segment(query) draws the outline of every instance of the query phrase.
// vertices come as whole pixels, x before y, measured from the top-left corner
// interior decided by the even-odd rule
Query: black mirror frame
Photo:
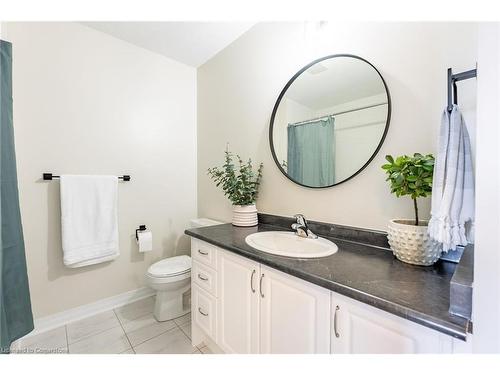
[[[270,121],[269,134],[269,139],[272,156],[281,173],[291,181],[299,185],[307,188],[316,189],[330,188],[348,181],[356,176],[366,168],[376,156],[385,140],[389,127],[392,109],[391,98],[388,87],[382,75],[375,66],[365,59],[355,55],[349,54],[333,54],[315,60],[305,66],[296,73],[287,83],[280,93],[273,109]],[[279,162],[273,144],[273,132],[274,122],[277,110],[282,99],[288,89],[297,78],[310,67],[322,61],[338,57],[346,57],[358,59],[370,65],[377,73],[381,79],[387,94],[388,112],[384,132],[378,145],[374,152],[368,160],[362,167],[349,177],[341,181],[331,185],[325,186],[311,186],[305,185],[293,179],[288,175]]]

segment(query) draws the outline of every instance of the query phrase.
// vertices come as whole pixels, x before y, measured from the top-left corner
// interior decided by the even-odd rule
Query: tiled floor
[[[207,354],[211,353],[208,347],[192,347],[191,342],[191,319],[190,313],[173,320],[158,323],[153,316],[154,297],[149,297],[119,308],[101,313],[79,321],[33,336],[20,340],[18,353],[53,353],[88,354],[155,354],[159,353],[172,354]]]

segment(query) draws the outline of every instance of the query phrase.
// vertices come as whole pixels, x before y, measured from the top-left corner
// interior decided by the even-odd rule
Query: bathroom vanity
[[[470,288],[459,283],[468,277],[455,277],[454,288],[449,287],[458,265],[442,259],[430,267],[415,266],[398,261],[388,246],[387,233],[315,222],[311,231],[303,215],[297,215],[295,223],[289,218],[260,214],[258,227],[237,227],[227,224],[185,231],[192,239],[192,344],[197,345],[203,342],[216,351],[228,353],[450,353],[468,351],[467,336],[470,330],[470,318],[449,314],[450,307],[457,311],[471,311],[450,303],[450,290],[463,290],[463,296],[470,297]],[[271,116],[269,138],[271,153],[278,169],[292,182],[307,188],[323,188],[332,187],[354,178],[372,161],[383,143],[388,130],[391,114],[391,98],[385,80],[373,64],[358,56],[341,54],[326,56],[310,63],[295,74],[279,94]]]
[[[197,345],[203,342],[217,352],[230,353],[451,353],[467,350],[466,339],[470,323],[468,319],[448,314],[450,284],[456,265],[442,260],[432,267],[411,266],[395,259],[390,251],[382,246],[385,240],[383,233],[344,227],[330,227],[331,236],[320,235],[334,242],[339,250],[331,256],[311,259],[283,257],[266,253],[249,246],[244,240],[250,234],[266,231],[286,230],[284,224],[270,222],[269,215],[257,227],[241,228],[226,224],[185,231],[192,237],[192,344]]]

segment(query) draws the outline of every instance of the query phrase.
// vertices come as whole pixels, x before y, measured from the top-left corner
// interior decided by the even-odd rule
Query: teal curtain
[[[10,343],[30,332],[33,328],[33,322],[25,256],[24,244],[19,204],[13,130],[12,81],[12,47],[11,43],[0,40],[0,182],[1,188],[0,211],[1,234],[0,239],[0,353],[9,353]]]
[[[287,174],[294,180],[304,185],[312,187],[320,187],[332,185],[335,181],[334,126],[334,118],[330,116],[322,119],[308,122],[288,125]]]

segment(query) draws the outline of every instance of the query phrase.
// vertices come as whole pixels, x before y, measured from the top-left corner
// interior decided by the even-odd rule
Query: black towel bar
[[[60,178],[61,177],[57,175],[53,175],[52,173],[43,173],[43,180],[52,180],[58,178]],[[125,181],[130,181],[131,179],[130,175],[124,175],[122,176],[118,176],[118,179]]]
[[[467,71],[455,74],[452,73],[452,69],[448,67],[448,103],[447,108],[450,113],[453,108],[453,104],[458,104],[458,98],[457,87],[456,82],[472,78],[477,77],[477,69],[474,69]]]

